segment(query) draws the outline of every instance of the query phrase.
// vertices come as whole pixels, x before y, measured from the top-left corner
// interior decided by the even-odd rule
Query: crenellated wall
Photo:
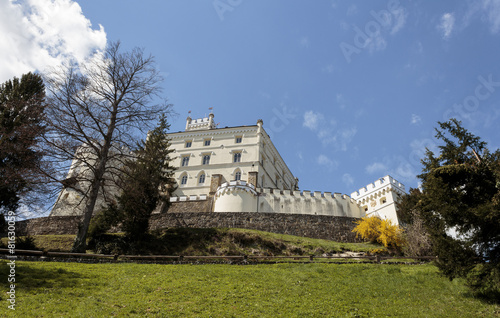
[[[389,219],[395,224],[399,224],[396,204],[405,193],[405,186],[390,176],[388,175],[383,177],[351,194],[351,196],[357,203],[366,216],[376,216],[385,219]]]
[[[221,185],[216,192],[215,199],[214,212],[228,212],[232,211],[270,213],[284,213],[314,215],[326,215],[335,216],[360,217],[364,216],[364,212],[359,206],[356,201],[348,196],[337,193],[325,192],[295,191],[274,189],[260,188],[255,189],[253,185],[244,181],[232,181]]]
[[[358,218],[364,216],[363,212],[355,201],[348,196],[339,193],[302,191],[279,191],[272,189],[259,189],[259,195],[258,212],[266,212],[300,214],[320,215],[341,216],[354,217]]]

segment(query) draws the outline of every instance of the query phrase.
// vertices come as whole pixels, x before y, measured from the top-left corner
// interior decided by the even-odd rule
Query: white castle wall
[[[367,216],[376,216],[381,218],[391,220],[393,224],[399,224],[399,223],[396,211],[396,204],[402,196],[406,193],[404,185],[390,176],[388,175],[352,193],[351,196],[356,201]]]
[[[216,194],[215,199],[214,212],[256,212],[279,213],[322,215],[337,216],[360,217],[365,216],[364,212],[355,201],[348,196],[338,193],[324,192],[296,191],[272,189],[263,189],[259,188],[254,190],[253,185],[242,181],[240,182],[232,182],[221,185]]]
[[[254,186],[244,181],[231,181],[223,184],[219,187],[215,195],[214,212],[256,212],[257,206],[257,193]]]

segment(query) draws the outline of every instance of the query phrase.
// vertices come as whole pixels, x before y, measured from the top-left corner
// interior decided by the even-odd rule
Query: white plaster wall
[[[90,147],[81,146],[77,151],[78,159],[73,160],[67,175],[67,179],[74,178],[80,181],[73,185],[74,188],[70,187],[62,189],[52,210],[49,216],[63,216],[82,215],[86,204],[85,196],[81,192],[86,192],[90,186],[90,181],[94,178],[89,166],[96,166],[96,159]],[[115,196],[119,195],[120,190],[117,185],[116,175],[108,172],[104,174],[104,180],[95,204],[94,213],[106,207],[109,202],[115,201]],[[130,153],[113,147],[110,151],[110,158],[107,165],[108,169],[111,167],[119,169],[124,156],[130,158]]]
[[[257,207],[257,196],[254,188],[248,185],[244,182],[231,182],[223,184],[218,190],[215,196],[214,212],[255,212]]]
[[[394,224],[398,225],[399,221],[397,217],[397,208],[396,204],[401,197],[401,196],[405,194],[405,186],[390,176],[385,176],[351,194],[351,197],[356,200],[356,201],[367,216],[377,216],[383,219],[389,219]]]
[[[176,150],[171,156],[175,156],[174,165],[179,167],[174,176],[179,186],[174,195],[180,196],[184,195],[209,194],[210,178],[215,174],[223,175],[222,182],[235,181],[235,173],[238,168],[241,173],[241,180],[248,180],[248,171],[258,171],[257,186],[292,190],[295,185],[295,178],[274,146],[262,126],[262,122],[258,121],[257,125],[211,129],[191,130],[169,134],[171,141],[171,147]],[[241,152],[241,161],[237,163],[233,162],[235,152]],[[210,161],[209,165],[203,165],[203,157],[206,153],[210,155]],[[183,156],[189,156],[189,166],[181,166]],[[205,181],[202,185],[198,181],[201,173],[205,173]],[[182,185],[181,180],[184,175],[188,176],[187,184]],[[242,143],[236,143],[236,136],[242,137]],[[210,146],[204,146],[205,139],[210,139]],[[191,141],[191,147],[185,148],[186,141]],[[203,118],[195,121],[204,122]],[[264,176],[264,184],[262,184],[262,176]]]
[[[258,212],[284,213],[322,215],[360,217],[364,216],[364,211],[361,210],[357,203],[346,195],[342,195],[338,193],[333,194],[330,192],[320,193],[322,192],[298,191],[279,191],[268,189],[262,189],[258,201]]]
[[[214,212],[255,212],[303,214],[336,216],[359,217],[364,216],[364,212],[355,201],[348,196],[337,193],[333,194],[329,192],[322,193],[318,192],[311,193],[310,191],[285,191],[266,189],[257,189],[256,193],[253,188],[245,190],[245,182],[238,183],[234,182],[221,185],[216,194]],[[238,184],[239,188],[234,186]]]

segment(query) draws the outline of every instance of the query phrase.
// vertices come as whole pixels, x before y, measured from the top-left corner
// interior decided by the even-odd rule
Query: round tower
[[[244,181],[232,181],[222,184],[217,190],[214,199],[215,200],[214,207],[214,212],[257,212],[257,193],[253,185]]]

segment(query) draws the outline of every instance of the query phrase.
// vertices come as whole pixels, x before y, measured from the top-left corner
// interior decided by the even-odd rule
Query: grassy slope
[[[239,229],[188,229],[171,229],[155,233],[155,237],[140,245],[138,254],[188,255],[250,255],[254,254],[265,255],[307,255],[311,254],[318,255],[325,253],[335,253],[345,251],[353,251],[366,252],[382,246],[365,243],[340,243],[332,241],[277,234],[253,230]],[[74,235],[43,235],[34,237],[36,248],[54,251],[69,251],[73,243]],[[6,237],[1,241],[6,243]],[[114,251],[103,251],[109,253]]]
[[[16,268],[16,317],[100,317],[105,316],[130,317],[306,317],[500,317],[500,306],[487,304],[468,296],[465,288],[459,280],[451,282],[440,276],[433,265],[410,266],[395,265],[348,264],[344,265],[324,264],[287,264],[236,266],[232,265],[152,265],[130,264],[98,264],[19,262]],[[5,298],[6,284],[1,284],[0,317],[14,316],[8,310]],[[7,277],[8,268],[4,261],[0,261],[0,277]]]

